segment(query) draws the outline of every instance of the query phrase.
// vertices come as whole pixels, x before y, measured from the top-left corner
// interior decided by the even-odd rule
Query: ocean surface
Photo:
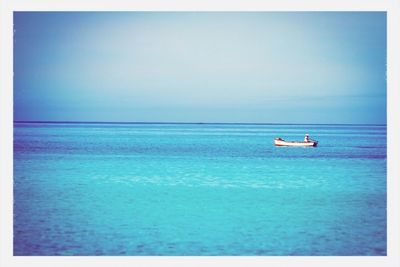
[[[267,255],[329,255],[333,256],[352,255],[387,255],[386,217],[386,125],[304,125],[266,124],[118,124],[66,123],[14,123],[14,255]],[[307,132],[311,138],[319,141],[318,148],[274,147],[273,140],[276,136],[288,140],[302,140]]]

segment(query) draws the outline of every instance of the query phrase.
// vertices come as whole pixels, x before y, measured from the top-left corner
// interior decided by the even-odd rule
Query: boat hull
[[[292,141],[276,140],[275,138],[274,142],[275,146],[286,146],[303,147],[316,147],[318,143],[317,141],[302,142],[296,141]]]

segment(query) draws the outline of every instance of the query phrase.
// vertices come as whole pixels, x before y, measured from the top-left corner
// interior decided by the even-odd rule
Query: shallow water
[[[386,255],[386,126],[372,125],[313,125],[207,124],[122,124],[14,123],[14,255]],[[273,138],[278,136],[287,140],[302,140],[306,132],[320,143],[317,148],[274,147]]]

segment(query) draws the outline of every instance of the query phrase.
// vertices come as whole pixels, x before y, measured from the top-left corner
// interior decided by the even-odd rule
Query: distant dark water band
[[[251,123],[237,122],[233,123],[227,122],[125,122],[93,121],[14,121],[15,124],[25,124],[29,123],[34,124],[168,124],[177,124],[200,125],[204,124],[209,125],[307,125],[338,126],[388,126],[385,124],[339,124],[317,123]]]

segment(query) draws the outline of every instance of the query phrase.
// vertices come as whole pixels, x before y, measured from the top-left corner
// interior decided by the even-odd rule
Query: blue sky
[[[386,123],[386,12],[98,12],[15,12],[14,17],[14,120],[89,121],[191,122],[322,123]]]

